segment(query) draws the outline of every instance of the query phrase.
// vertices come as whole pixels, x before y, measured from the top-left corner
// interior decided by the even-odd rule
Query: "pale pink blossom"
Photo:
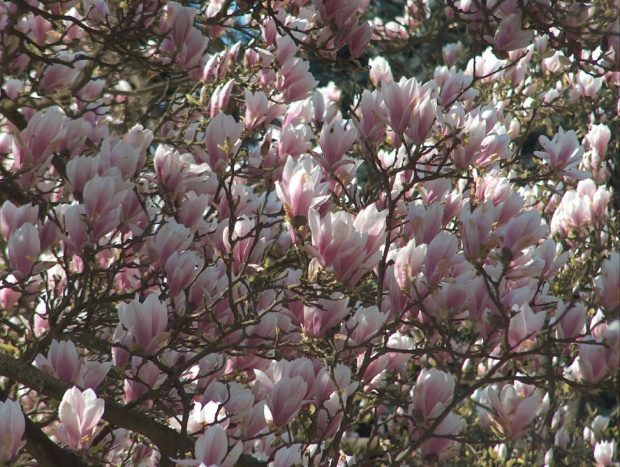
[[[157,389],[164,381],[166,377],[152,361],[143,359],[134,355],[131,360],[131,366],[128,379],[125,379],[124,385],[125,399],[127,403],[139,398],[152,389]]]
[[[12,233],[26,223],[37,225],[39,214],[39,206],[31,204],[16,207],[10,200],[6,200],[2,206],[0,213],[0,230],[4,238],[9,239]]]
[[[26,129],[21,132],[14,135],[13,142],[13,152],[15,160],[15,166],[18,170],[24,166],[43,164],[47,159],[51,157],[61,144],[65,133],[63,126],[66,118],[58,107],[52,107],[44,111],[39,111],[29,120]]]
[[[168,312],[166,304],[158,300],[155,294],[150,294],[142,304],[137,295],[132,302],[126,303],[121,303],[118,308],[118,314],[119,320],[126,329],[132,332],[136,342],[141,348],[144,353],[149,354],[153,353],[161,343],[165,341],[169,334],[165,330],[168,323]]]
[[[431,437],[422,442],[421,447],[422,456],[426,459],[435,459],[440,462],[450,458],[457,454],[460,443],[459,443],[450,438],[456,436],[464,429],[466,424],[463,418],[451,412],[447,415],[435,429]]]
[[[586,309],[584,303],[580,301],[573,304],[565,304],[561,299],[557,305],[556,317],[554,319],[552,324],[554,324],[556,328],[556,334],[559,339],[573,339],[584,334],[585,330]]]
[[[306,335],[319,337],[323,336],[332,328],[341,322],[342,320],[350,311],[348,307],[349,297],[345,297],[339,293],[333,293],[329,299],[319,299],[317,305],[304,305],[303,312],[303,321],[302,326],[303,330]]]
[[[600,274],[594,279],[596,295],[602,303],[606,312],[610,316],[617,312],[620,307],[620,252],[613,251],[609,258],[603,261]]]
[[[28,276],[31,272],[34,265],[38,260],[41,244],[38,230],[36,226],[30,223],[24,223],[21,227],[14,231],[9,238],[7,250],[10,263],[13,268],[12,273],[18,279],[22,279]]]
[[[82,362],[80,361],[78,353],[74,343],[70,340],[64,340],[59,342],[55,339],[53,339],[46,358],[41,354],[37,355],[35,362],[36,366],[41,370],[64,381],[77,384],[81,369]]]
[[[175,297],[182,291],[192,283],[194,279],[201,269],[204,261],[195,251],[185,251],[181,253],[174,251],[170,256],[166,262],[165,268],[169,287],[169,292],[172,297]]]
[[[609,368],[607,364],[607,350],[602,342],[597,342],[593,340],[589,340],[579,345],[579,355],[572,367],[577,370],[577,376],[588,383],[593,384],[597,384],[609,374]]]
[[[181,465],[199,465],[204,466],[231,467],[235,464],[241,453],[241,443],[237,444],[229,454],[228,451],[229,446],[227,434],[224,429],[219,425],[213,425],[208,428],[203,436],[196,441],[195,450],[195,457],[196,461],[185,461],[177,462]]]
[[[596,463],[596,467],[609,467],[618,465],[618,463],[613,461],[616,455],[616,440],[614,439],[610,441],[600,441],[595,445],[594,450],[594,456]]]
[[[284,63],[277,71],[278,76],[277,81],[277,89],[282,92],[285,103],[289,103],[303,99],[309,96],[318,83],[309,71],[310,63],[299,58],[293,57]]]
[[[327,192],[328,188],[328,182],[320,183],[323,176],[320,166],[314,164],[312,159],[308,157],[301,157],[296,161],[289,156],[284,167],[281,181],[276,182],[276,191],[290,222],[294,224],[298,221],[303,225],[307,223],[308,213],[310,208],[314,208],[324,203],[328,198]]]
[[[319,144],[321,148],[323,159],[319,159],[325,162],[325,167],[333,170],[342,164],[343,157],[355,141],[357,137],[357,131],[350,123],[339,120],[335,120],[331,122],[324,124],[320,134]]]
[[[490,386],[487,391],[488,397],[493,407],[498,413],[498,421],[507,437],[512,440],[520,436],[539,413],[542,407],[543,398],[541,393],[537,390],[532,391],[529,395],[518,394],[517,389],[512,385],[508,384],[502,388],[500,395],[494,387]]]
[[[520,351],[531,347],[535,341],[535,337],[541,330],[545,320],[546,315],[546,311],[534,313],[528,304],[524,304],[519,308],[513,307],[513,314],[510,320],[508,331],[508,340],[511,347],[517,351]]]
[[[239,139],[243,130],[243,124],[235,121],[234,117],[219,112],[210,122],[205,133],[205,143],[210,167],[216,172],[223,172],[228,165],[232,156],[234,156],[239,147],[240,143]]]
[[[274,386],[270,404],[265,407],[265,417],[268,423],[272,423],[276,426],[283,426],[290,422],[296,415],[300,409],[307,390],[307,384],[301,376],[295,376],[291,378],[285,376]]]
[[[400,288],[407,289],[418,276],[421,271],[422,271],[427,251],[427,244],[416,245],[415,239],[411,239],[404,248],[399,249],[395,259],[394,268],[395,278]]]
[[[388,313],[381,313],[376,305],[369,307],[359,307],[354,314],[341,329],[341,334],[347,337],[347,345],[352,346],[358,346],[368,342],[374,337],[378,335],[388,318]]]
[[[452,400],[455,387],[455,381],[452,375],[433,368],[429,370],[423,369],[419,374],[412,392],[412,408],[414,412],[414,417],[427,422],[440,416]]]
[[[454,235],[441,232],[431,242],[428,246],[426,252],[426,260],[423,269],[423,271],[429,284],[438,284],[441,280],[448,269],[452,265],[458,250],[458,238]]]
[[[543,148],[543,151],[535,151],[534,154],[545,162],[553,172],[557,172],[564,176],[579,179],[585,178],[585,174],[578,170],[573,169],[582,161],[584,150],[580,144],[574,130],[570,130],[565,132],[561,126],[555,136],[550,140],[545,136],[540,136],[539,141]]]
[[[23,444],[21,441],[25,431],[25,418],[19,403],[7,398],[4,402],[0,400],[0,463],[9,463],[21,448]]]
[[[77,450],[89,449],[98,424],[104,413],[105,407],[105,401],[97,397],[95,393],[92,389],[88,389],[82,392],[76,386],[66,391],[59,406],[59,418],[66,436],[67,442],[72,449]]]
[[[501,22],[495,37],[485,36],[485,40],[494,46],[494,49],[499,52],[509,52],[527,47],[532,41],[534,37],[534,30],[522,30],[522,19],[520,13],[515,13],[502,18]]]
[[[369,60],[370,74],[370,78],[372,82],[376,87],[380,87],[381,83],[392,83],[393,79],[391,68],[389,63],[383,56],[378,56]]]

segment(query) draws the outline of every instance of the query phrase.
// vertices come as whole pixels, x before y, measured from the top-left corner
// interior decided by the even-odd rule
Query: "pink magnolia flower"
[[[610,441],[604,441],[602,440],[596,443],[594,450],[594,456],[596,463],[596,467],[609,467],[614,466],[619,464],[613,461],[616,454],[616,440],[614,439]]]
[[[83,195],[86,216],[88,221],[92,227],[91,240],[95,242],[119,226],[121,222],[122,205],[133,186],[130,182],[123,182],[119,177],[113,176],[106,176],[102,177],[96,175],[85,184]]]
[[[229,446],[228,437],[225,430],[220,425],[216,424],[209,427],[201,437],[196,441],[195,448],[195,459],[191,460],[182,460],[174,459],[178,465],[187,466],[224,467],[233,467],[241,454],[242,450],[242,443],[238,442],[233,449],[229,452]]]
[[[520,14],[516,13],[503,17],[495,37],[485,36],[485,40],[494,46],[495,51],[500,52],[509,52],[527,47],[534,40],[534,32],[530,30],[522,30],[522,19]]]
[[[278,76],[277,81],[277,89],[282,92],[285,103],[289,103],[303,99],[309,96],[318,83],[309,71],[310,63],[299,58],[294,57],[285,62],[277,71]]]
[[[586,178],[586,174],[578,170],[574,170],[582,160],[584,150],[579,142],[575,131],[571,130],[566,132],[560,127],[557,134],[550,140],[545,136],[540,136],[539,141],[544,150],[542,151],[535,151],[534,154],[545,162],[551,170],[559,172],[561,175],[572,178],[581,179]]]
[[[125,379],[124,387],[125,393],[125,399],[127,403],[139,398],[152,389],[156,389],[164,382],[166,375],[161,373],[158,367],[152,361],[143,359],[141,357],[133,356],[131,362],[131,367],[129,373],[129,379]]]
[[[556,317],[554,319],[552,324],[554,324],[556,328],[556,334],[559,339],[572,339],[582,335],[585,333],[585,329],[586,309],[584,303],[580,301],[574,304],[566,305],[561,299],[557,305]]]
[[[424,369],[420,372],[415,385],[412,391],[412,405],[411,407],[414,412],[414,418],[418,418],[427,422],[432,419],[437,418],[450,403],[454,394],[455,382],[454,378],[450,374],[433,369],[428,370]]]
[[[28,223],[35,225],[37,224],[39,215],[39,206],[31,204],[25,205],[18,207],[13,204],[10,200],[6,200],[2,206],[0,213],[0,230],[5,239],[10,238],[12,232],[20,228],[23,224]]]
[[[307,125],[303,124],[295,125],[289,123],[282,131],[279,136],[278,149],[278,157],[283,160],[289,155],[292,157],[298,156],[304,153],[311,147],[312,131]]]
[[[521,213],[513,218],[504,226],[499,229],[497,234],[502,237],[502,247],[510,250],[512,257],[515,258],[521,255],[522,250],[536,244],[547,235],[549,228],[542,218],[539,212],[534,210],[530,210]]]
[[[7,398],[4,402],[0,401],[0,463],[8,463],[12,460],[23,445],[21,441],[25,430],[25,419],[19,403]]]
[[[341,322],[342,320],[350,311],[348,307],[349,297],[345,297],[340,293],[336,292],[331,295],[329,299],[319,299],[316,305],[304,305],[302,329],[306,335],[319,337],[323,336],[332,328]]]
[[[426,252],[426,260],[423,269],[425,275],[429,283],[434,285],[439,283],[450,266],[452,265],[458,250],[458,238],[454,235],[441,232],[434,238],[428,246]]]
[[[47,110],[37,112],[29,121],[25,130],[20,133],[15,134],[13,140],[13,151],[16,169],[19,169],[25,165],[39,165],[44,163],[58,148],[62,142],[65,132],[63,127],[66,117],[61,112],[58,107],[52,107]]]
[[[611,136],[611,131],[608,125],[602,124],[597,125],[593,125],[590,129],[585,138],[591,150],[595,151],[602,159],[606,154],[607,150]]]
[[[45,67],[40,82],[41,89],[46,92],[56,92],[67,88],[71,86],[81,71],[75,65],[71,66],[61,63],[54,63]],[[65,61],[70,61],[73,59],[68,55],[64,55],[60,57]]]
[[[301,376],[295,376],[291,378],[285,376],[275,384],[269,403],[265,407],[265,418],[270,425],[283,426],[290,422],[296,415],[300,409],[305,395],[308,388],[307,384]]]
[[[282,175],[282,180],[276,182],[276,191],[288,218],[291,223],[295,224],[299,222],[303,225],[307,223],[309,208],[314,208],[322,204],[330,198],[327,194],[328,186],[327,182],[320,183],[323,176],[320,166],[314,164],[310,157],[302,157],[295,161],[290,155],[287,159]]]
[[[277,117],[281,116],[286,106],[275,104],[270,105],[266,95],[263,91],[258,91],[254,94],[246,88],[245,93],[246,109],[244,123],[245,127],[250,131],[264,124],[268,124]]]
[[[169,288],[169,292],[172,297],[175,297],[188,286],[189,286],[202,268],[204,261],[195,251],[185,251],[181,253],[174,251],[167,260],[165,266]]]
[[[463,242],[465,257],[471,260],[478,260],[485,258],[485,250],[488,250],[494,237],[492,226],[497,220],[501,211],[502,206],[494,206],[492,202],[487,201],[479,205],[472,213],[470,204],[465,204],[460,215],[460,226]]]
[[[579,70],[576,77],[577,87],[578,90],[581,95],[592,99],[596,97],[603,83],[603,79],[598,77],[594,77],[587,73],[582,70]]]
[[[507,436],[513,441],[522,434],[528,424],[537,416],[541,409],[543,401],[542,395],[537,389],[528,394],[519,394],[514,385],[506,385],[502,389],[499,395],[494,387],[490,386],[487,392],[489,400],[499,416],[498,421]]]
[[[222,112],[225,112],[229,104],[231,94],[235,83],[234,79],[231,79],[222,85],[219,85],[213,92],[211,96],[210,107],[210,115],[212,118]]]
[[[166,224],[160,226],[152,242],[148,247],[149,252],[153,257],[158,259],[159,265],[164,268],[169,258],[175,251],[179,252],[188,249],[192,242],[192,234],[190,229],[181,224],[177,223],[174,219],[170,219]]]
[[[381,105],[383,101],[382,94],[376,90],[371,93],[367,90],[364,90],[360,103],[359,112],[361,113],[359,123],[357,119],[352,120],[358,131],[361,137],[361,142],[362,150],[367,151],[379,145],[383,139],[385,135],[387,127],[386,123],[388,120],[385,108]]]
[[[97,398],[95,393],[92,389],[88,389],[82,392],[76,386],[66,391],[59,406],[59,418],[66,436],[67,442],[72,449],[79,450],[88,449],[94,436],[97,425],[104,413],[105,407],[105,400]]]
[[[64,381],[77,384],[81,368],[81,362],[75,344],[70,340],[64,340],[59,342],[55,339],[53,339],[46,358],[41,354],[37,355],[35,362],[36,366],[41,370]]]
[[[417,277],[422,270],[426,256],[427,248],[427,244],[416,245],[415,239],[411,239],[406,246],[398,250],[394,264],[394,272],[396,280],[401,289],[408,289],[411,284]]]
[[[609,368],[607,364],[608,349],[604,346],[602,342],[597,342],[594,340],[589,340],[579,345],[579,355],[572,367],[576,366],[577,374],[581,379],[591,384],[597,384],[609,374]]]
[[[361,56],[368,46],[372,37],[373,29],[372,25],[368,22],[362,21],[352,27],[348,34],[347,39],[349,46],[349,50],[351,58],[358,58]]]
[[[457,454],[460,443],[448,438],[458,435],[466,425],[465,420],[451,412],[441,422],[434,431],[432,436],[428,439],[422,442],[421,449],[422,456],[426,459],[440,462],[450,458]]]
[[[24,223],[21,227],[14,231],[11,235],[8,242],[8,253],[9,259],[13,268],[12,273],[18,279],[22,279],[28,276],[38,259],[41,244],[37,227],[30,223]]]
[[[357,132],[351,124],[346,129],[347,122],[339,120],[335,120],[324,125],[322,129],[319,142],[326,167],[333,170],[342,164],[342,159],[345,154],[350,148],[357,138]]]
[[[127,330],[131,331],[134,336],[136,342],[142,349],[144,353],[149,354],[153,353],[161,343],[167,339],[169,333],[165,332],[168,322],[168,312],[166,304],[158,300],[155,294],[150,294],[142,304],[136,296],[132,302],[119,304],[118,313],[119,320]]]
[[[527,303],[518,308],[516,304],[512,311],[516,313],[511,317],[508,332],[508,340],[511,347],[518,351],[526,349],[533,345],[536,336],[540,331],[544,323],[546,315],[546,311],[534,313]]]
[[[283,447],[279,449],[276,453],[273,463],[273,467],[289,467],[293,465],[297,465],[301,463],[302,459],[302,445],[297,443],[290,446]]]
[[[612,252],[609,259],[603,261],[600,275],[594,279],[596,293],[603,305],[605,310],[610,317],[620,309],[620,252]]]
[[[381,83],[391,83],[395,79],[392,75],[392,69],[388,61],[384,58],[380,56],[376,56],[378,57],[372,58],[368,61],[368,65],[370,68],[370,80],[376,87],[380,87]]]
[[[265,229],[259,232],[257,219],[248,217],[243,215],[234,222],[234,230],[230,233],[230,229],[228,224],[223,230],[222,237],[223,245],[226,251],[232,251],[233,269],[236,274],[242,271],[244,267],[249,266],[254,267],[260,263],[268,243],[268,238],[265,234]]]
[[[348,337],[346,343],[350,346],[358,346],[368,342],[373,338],[378,335],[388,318],[389,314],[380,312],[377,306],[372,306],[367,308],[363,307],[358,308],[355,313],[343,326],[340,333]]]
[[[393,82],[384,84],[382,88],[383,99],[388,112],[389,122],[393,130],[398,134],[403,134],[410,124],[414,105],[414,98],[420,94],[420,85],[413,77],[408,80],[403,77],[398,83]]]
[[[219,113],[210,122],[205,133],[205,143],[208,156],[208,161],[210,166],[214,172],[223,172],[227,166],[231,158],[236,152],[240,145],[239,139],[243,130],[243,123],[237,123],[233,116]]]

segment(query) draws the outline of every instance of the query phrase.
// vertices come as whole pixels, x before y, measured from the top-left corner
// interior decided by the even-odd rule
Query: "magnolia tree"
[[[0,462],[22,465],[271,465],[412,465],[432,464],[617,465],[616,443],[620,418],[617,395],[620,359],[620,253],[618,180],[620,56],[618,1],[526,0],[487,1],[229,0],[181,4],[170,0],[0,1],[0,317]]]

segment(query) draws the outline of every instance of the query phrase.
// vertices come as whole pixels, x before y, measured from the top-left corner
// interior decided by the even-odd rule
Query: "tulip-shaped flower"
[[[59,417],[65,432],[68,444],[75,450],[89,449],[96,427],[104,413],[105,403],[103,399],[97,398],[95,393],[92,389],[88,389],[83,392],[76,387],[74,387],[65,392],[59,407]]]
[[[168,337],[169,333],[165,332],[168,322],[168,312],[166,304],[157,299],[156,295],[152,294],[141,304],[137,295],[134,300],[128,304],[122,303],[118,308],[119,321],[123,324],[123,326],[133,334],[136,342],[142,349],[147,354],[154,352],[161,343]]]
[[[594,456],[596,463],[596,467],[607,467],[616,466],[619,464],[614,462],[614,458],[616,454],[616,439],[609,441],[600,441],[595,445],[594,452]]]
[[[274,387],[270,403],[265,409],[265,418],[274,425],[282,427],[291,421],[299,411],[303,402],[304,396],[307,390],[307,384],[301,376],[296,376],[291,378],[287,377],[282,378]]]
[[[543,398],[541,393],[537,389],[526,396],[517,393],[517,389],[512,385],[506,385],[502,389],[499,395],[494,387],[490,386],[487,393],[490,401],[492,405],[497,412],[499,417],[498,421],[505,433],[512,441],[522,434],[525,428],[538,414],[542,406]]]
[[[11,234],[8,244],[8,255],[13,269],[12,273],[18,279],[22,279],[28,276],[38,258],[41,243],[38,230],[36,226],[30,223],[25,223],[18,229]]]
[[[546,315],[545,310],[535,314],[528,304],[523,304],[511,318],[508,331],[508,339],[510,346],[518,351],[529,348],[534,343],[535,337],[540,331],[544,323]]]
[[[195,459],[185,460],[174,459],[178,465],[185,466],[226,467],[233,467],[241,454],[242,448],[242,444],[238,442],[229,454],[228,450],[229,446],[226,431],[219,425],[211,425],[205,432],[196,442],[195,447]]]
[[[351,125],[346,129],[346,122],[338,120],[334,120],[324,125],[322,129],[319,142],[322,152],[325,167],[333,170],[342,164],[342,159],[345,154],[350,148],[357,138],[357,130]]]
[[[0,401],[0,464],[8,463],[17,453],[21,447],[21,440],[24,434],[25,428],[25,419],[19,403],[7,398],[4,402]]]
[[[297,57],[292,57],[278,68],[277,85],[277,89],[282,92],[284,100],[287,103],[303,99],[309,96],[318,83],[309,71],[310,63]]]
[[[205,133],[205,143],[207,152],[209,157],[208,161],[210,166],[214,172],[220,173],[224,171],[228,164],[231,156],[235,153],[239,146],[239,139],[243,130],[243,124],[235,121],[234,117],[221,113],[213,118],[209,124]]]
[[[421,447],[422,456],[428,461],[442,461],[454,456],[458,451],[460,444],[449,438],[459,434],[465,426],[465,421],[459,416],[451,412],[444,418],[434,431],[432,436],[428,439],[422,442]]]
[[[39,206],[35,206],[31,204],[18,207],[13,204],[9,199],[2,206],[0,213],[0,231],[5,239],[10,238],[11,233],[15,231],[26,223],[36,225],[38,220],[39,210]]]
[[[412,408],[414,412],[414,418],[426,421],[437,418],[450,403],[454,394],[455,382],[454,377],[448,373],[442,372],[433,368],[429,370],[424,369],[420,372],[412,392]]]
[[[381,313],[376,305],[369,307],[360,307],[341,329],[341,333],[348,337],[348,345],[353,346],[358,346],[369,341],[379,333],[388,318],[388,313]]]
[[[319,337],[323,336],[333,327],[340,323],[343,318],[349,313],[348,303],[350,297],[345,297],[340,293],[336,292],[331,295],[330,299],[320,299],[316,306],[304,305],[302,327],[305,335]]]
[[[36,366],[41,370],[58,378],[63,381],[69,382],[74,384],[78,384],[81,364],[77,350],[73,342],[69,340],[64,340],[59,342],[54,338],[46,358],[40,353],[35,360]]]
[[[535,151],[534,155],[542,159],[549,167],[552,171],[556,171],[565,176],[579,179],[586,178],[584,173],[575,169],[582,160],[584,149],[580,144],[575,130],[565,131],[560,127],[557,134],[550,140],[544,136],[539,137],[539,141],[544,150],[542,151]]]
[[[617,315],[620,310],[620,252],[612,252],[609,259],[603,261],[600,275],[594,279],[596,294],[601,301],[608,316],[613,316],[614,312]]]
[[[296,161],[289,156],[284,167],[281,181],[276,182],[276,191],[285,211],[290,223],[295,226],[299,223],[304,226],[307,222],[308,214],[310,208],[314,208],[324,203],[329,197],[327,194],[328,182],[320,183],[322,176],[322,172],[320,167],[314,164],[311,158],[303,156]]]
[[[34,164],[39,165],[44,163],[55,152],[62,142],[66,130],[62,128],[66,118],[61,112],[59,107],[52,107],[44,112],[38,112],[30,119],[26,128],[21,134],[16,134],[13,140],[13,151],[16,169],[26,165]]]
[[[507,16],[502,19],[495,38],[489,36],[485,36],[485,40],[493,45],[496,52],[509,52],[527,47],[532,41],[534,37],[534,32],[530,30],[522,30],[522,18],[520,14],[516,13]]]
[[[203,261],[195,251],[185,251],[181,253],[174,251],[166,262],[166,270],[169,287],[170,296],[175,297],[183,290],[192,283],[193,280],[202,267]]]

